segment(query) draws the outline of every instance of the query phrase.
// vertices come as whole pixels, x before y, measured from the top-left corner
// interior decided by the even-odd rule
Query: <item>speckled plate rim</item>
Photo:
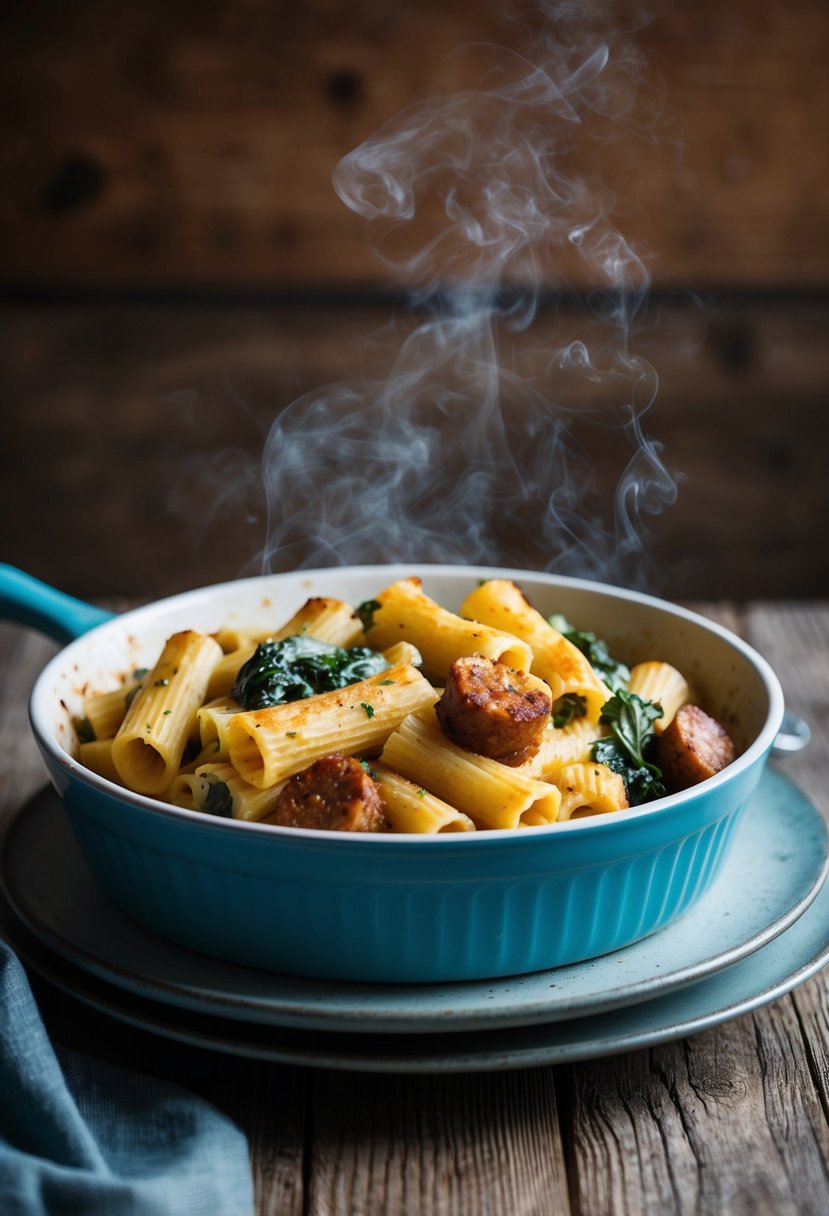
[[[692,1035],[743,1015],[781,998],[819,972],[829,961],[829,885],[825,884],[804,914],[775,939],[730,968],[672,993],[630,1007],[588,1017],[539,1025],[490,1030],[455,1035],[435,1034],[408,1035],[342,1034],[264,1026],[177,1009],[129,994],[75,967],[44,947],[14,916],[5,900],[0,896],[0,927],[27,963],[49,981],[82,1002],[129,1025],[193,1047],[275,1063],[357,1072],[422,1074],[492,1072],[576,1062],[646,1048]]]
[[[801,917],[823,887],[829,866],[826,822],[810,801],[781,773],[767,769],[738,829],[733,849],[712,889],[685,915],[650,938],[611,955],[547,972],[501,980],[435,985],[348,984],[269,974],[196,954],[152,934],[114,907],[96,886],[78,852],[55,794],[47,789],[22,808],[4,840],[0,862],[0,880],[15,915],[42,944],[70,964],[136,997],[210,1016],[294,1029],[361,1034],[370,1023],[372,1034],[454,1033],[522,1026],[595,1015],[667,994],[731,966],[768,944]],[[745,883],[755,883],[751,932],[736,916],[735,890]],[[704,946],[705,932],[714,923],[731,931],[716,948]],[[773,882],[788,878],[792,856],[799,867],[779,891]],[[760,904],[771,893],[775,901],[767,912]]]

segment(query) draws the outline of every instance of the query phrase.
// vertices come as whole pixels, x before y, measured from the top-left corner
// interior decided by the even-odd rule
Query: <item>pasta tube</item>
[[[521,770],[545,780],[555,781],[562,768],[570,764],[589,762],[592,743],[602,734],[601,728],[584,717],[572,722],[565,727],[557,728],[550,725],[543,735],[537,752],[520,766]]]
[[[242,707],[231,697],[220,697],[206,703],[197,711],[197,723],[202,750],[212,749],[211,760],[216,761],[227,761],[229,753],[227,730],[231,717],[242,711]]]
[[[558,816],[559,821],[566,821],[575,816],[613,812],[629,807],[622,775],[613,772],[604,764],[591,762],[566,766],[558,776],[557,783],[561,791],[561,803]]]
[[[140,687],[140,681],[135,680],[114,690],[95,694],[85,697],[83,703],[83,715],[87,720],[96,740],[101,740],[113,738],[124,719],[129,703]]]
[[[217,635],[226,653],[213,672],[207,691],[208,700],[230,694],[240,667],[254,654],[258,644],[267,640],[279,640],[299,634],[307,634],[321,641],[340,646],[351,646],[362,638],[362,624],[349,604],[343,601],[328,597],[312,597],[286,622],[275,630],[238,630],[224,629]]]
[[[392,666],[402,663],[407,663],[417,667],[422,666],[422,656],[416,647],[407,641],[400,641],[381,652],[386,661]]]
[[[79,744],[78,755],[79,762],[97,774],[117,784],[123,784],[114,766],[111,753],[112,739],[108,738],[86,742]]]
[[[516,768],[465,750],[451,742],[441,730],[432,708],[425,712],[408,716],[388,739],[380,758],[383,764],[409,778],[470,817],[480,827],[490,829],[519,827],[523,823],[552,823],[557,819],[561,797],[557,786],[539,780]]]
[[[175,778],[167,794],[167,800],[177,805],[191,809],[228,814],[234,818],[249,821],[260,821],[272,813],[284,783],[265,790],[258,789],[243,780],[231,763],[202,763],[193,773],[180,775]]]
[[[164,792],[178,772],[186,744],[195,727],[197,710],[203,702],[210,673],[221,656],[221,648],[212,637],[189,630],[174,634],[167,642],[158,661],[132,700],[125,718],[112,743],[112,761],[124,785],[141,794],[156,795]]]
[[[429,834],[474,831],[475,826],[471,818],[441,800],[421,786],[379,764],[371,764],[371,774],[379,786],[386,814],[395,832],[404,833]]]
[[[230,760],[244,779],[259,788],[266,788],[304,769],[317,758],[335,751],[351,754],[379,752],[387,738],[408,713],[431,704],[436,700],[435,690],[418,670],[409,664],[399,664],[355,684],[289,703],[234,715],[228,726]]]
[[[689,684],[682,674],[668,663],[654,660],[638,664],[631,669],[628,691],[637,695],[644,700],[649,700],[657,703],[663,708],[663,717],[653,721],[653,728],[656,734],[661,734],[670,724],[681,706],[689,703],[693,700]]]
[[[378,605],[366,635],[371,646],[382,651],[404,638],[413,643],[421,653],[424,671],[432,678],[444,679],[453,661],[461,656],[480,654],[520,670],[528,671],[531,658],[529,646],[515,636],[474,620],[466,620],[439,605],[422,591],[420,578],[407,578],[390,585],[378,595]]]
[[[205,695],[207,700],[212,701],[230,697],[239,669],[254,655],[257,645],[255,641],[249,641],[238,648],[224,654],[214,668],[209,679]]]
[[[342,646],[352,645],[362,637],[362,625],[351,606],[344,601],[331,597],[310,597],[290,619],[277,627],[253,629],[225,627],[215,635],[226,653],[246,646],[255,645],[267,640],[278,640],[298,634],[309,634],[319,640]]]
[[[530,670],[549,685],[555,701],[567,694],[576,694],[584,697],[587,703],[587,715],[591,722],[597,723],[602,707],[611,694],[580,650],[550,624],[526,599],[518,586],[510,580],[491,579],[482,584],[465,599],[462,612],[494,627],[515,634],[530,646],[533,656]]]

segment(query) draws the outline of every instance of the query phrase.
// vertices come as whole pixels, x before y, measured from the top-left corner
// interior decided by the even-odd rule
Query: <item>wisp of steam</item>
[[[270,433],[262,461],[269,513],[263,571],[378,562],[455,562],[528,567],[614,581],[643,582],[643,515],[658,513],[675,499],[676,487],[644,425],[659,383],[654,368],[632,348],[635,324],[647,295],[649,276],[643,259],[612,222],[613,198],[597,174],[585,172],[584,141],[590,141],[600,165],[602,141],[615,124],[631,122],[643,62],[631,34],[601,32],[597,7],[559,6],[529,55],[495,46],[470,46],[449,65],[457,77],[475,74],[474,86],[437,91],[401,113],[339,162],[333,184],[343,203],[365,218],[369,244],[396,286],[404,288],[411,308],[393,365],[381,382],[328,385],[305,395],[280,412]],[[537,337],[546,284],[566,287],[568,280],[593,286],[571,321],[584,329],[556,348],[543,350]],[[624,456],[611,501],[597,495],[593,438],[609,445]],[[569,153],[578,145],[578,172]]]

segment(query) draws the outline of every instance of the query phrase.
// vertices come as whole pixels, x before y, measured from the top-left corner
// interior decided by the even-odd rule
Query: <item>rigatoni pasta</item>
[[[167,642],[158,661],[141,684],[112,743],[112,761],[121,780],[127,787],[148,795],[162,794],[171,783],[179,768],[188,742],[194,730],[198,709],[203,703],[210,675],[223,652],[214,638],[189,630],[174,634]]]
[[[596,674],[585,656],[528,602],[516,584],[510,580],[494,579],[483,583],[464,600],[462,612],[503,631],[515,634],[529,646],[532,656],[529,671],[543,679],[550,687],[554,700],[570,694],[584,697],[587,707],[587,716],[594,722],[598,722],[602,707],[609,698],[610,692]]]
[[[658,658],[622,670],[628,685],[610,692],[590,661],[602,661],[575,629],[566,636],[530,604],[514,581],[493,578],[472,589],[456,614],[427,596],[419,580],[410,577],[378,591],[376,599],[355,607],[333,598],[315,597],[270,630],[233,626],[208,635],[185,629],[168,639],[152,671],[128,677],[119,689],[85,697],[79,759],[92,770],[129,788],[193,811],[253,822],[350,831],[388,831],[423,836],[546,826],[590,815],[611,814],[665,791],[648,740],[657,742],[692,695],[684,675]],[[675,725],[664,740],[677,747]],[[628,755],[616,744],[632,739]]]
[[[436,796],[425,788],[380,763],[371,763],[371,774],[380,786],[387,815],[394,831],[403,833],[432,834],[475,831],[475,825],[470,817]]]
[[[562,821],[568,820],[577,814],[599,814],[621,810],[628,806],[624,782],[620,775],[611,771],[606,765],[594,762],[567,765],[559,772],[557,780],[561,795],[558,819]]]
[[[557,728],[550,724],[542,737],[540,745],[536,753],[521,765],[523,771],[546,780],[557,780],[559,774],[568,764],[589,762],[591,749],[594,743],[602,734],[602,728],[597,724],[593,724],[586,716],[572,722],[565,726]]]
[[[223,627],[214,635],[225,653],[231,653],[267,640],[276,640],[297,634],[309,634],[320,640],[340,645],[353,645],[362,634],[361,622],[351,606],[341,599],[317,596],[308,598],[298,611],[286,621],[277,621],[273,627],[252,628],[243,626]]]
[[[180,774],[171,785],[167,800],[177,805],[192,809],[227,815],[237,819],[254,822],[266,819],[273,809],[282,787],[283,783],[262,790],[244,781],[233,766],[227,762],[199,764],[192,773]]]
[[[125,718],[129,704],[141,686],[139,680],[133,680],[119,688],[85,697],[83,703],[84,717],[89,730],[95,740],[112,739]]]
[[[424,786],[469,816],[478,826],[491,829],[519,827],[530,814],[532,823],[553,823],[557,818],[561,796],[558,788],[491,759],[465,750],[445,737],[433,712],[409,715],[389,738],[380,758],[389,768],[400,772],[411,779],[421,779]]]
[[[424,593],[419,578],[398,580],[379,594],[367,634],[370,645],[382,650],[405,638],[413,643],[421,653],[424,671],[430,678],[441,679],[445,676],[453,660],[461,656],[479,654],[522,670],[528,670],[531,657],[529,646],[514,635],[453,613],[442,607]]]
[[[663,712],[662,717],[654,721],[654,731],[659,735],[670,725],[680,707],[691,702],[692,695],[689,683],[677,669],[665,662],[656,660],[636,664],[631,670],[628,689],[640,697],[660,705]]]
[[[215,761],[226,761],[229,756],[229,741],[228,730],[231,719],[242,710],[242,706],[230,696],[223,696],[206,702],[197,712],[197,725],[202,752],[212,752],[211,759]]]
[[[371,754],[380,749],[388,736],[408,714],[433,702],[436,694],[424,676],[410,664],[399,664],[378,675],[343,689],[320,694],[316,697],[237,715],[231,720],[228,729],[230,759],[242,777],[259,788],[265,788],[299,772],[317,758],[334,751]]]
[[[121,780],[112,760],[112,738],[103,738],[85,741],[79,744],[79,760],[87,768],[110,781],[121,784]]]

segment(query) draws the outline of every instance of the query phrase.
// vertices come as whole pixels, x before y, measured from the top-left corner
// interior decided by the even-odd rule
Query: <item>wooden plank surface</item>
[[[369,1216],[381,1210],[432,1216],[520,1214],[524,1216],[651,1216],[756,1216],[823,1216],[829,1206],[829,971],[825,970],[792,994],[745,1016],[680,1041],[579,1065],[464,1076],[375,1076],[265,1065],[171,1043],[98,1014],[44,984],[38,988],[47,1022],[59,1041],[174,1079],[205,1095],[237,1120],[249,1137],[259,1216]],[[791,775],[829,815],[825,687],[829,648],[829,602],[799,603],[749,604],[743,611],[721,602],[701,605],[706,614],[737,628],[758,646],[782,676],[789,705],[809,719],[816,733],[809,749],[786,764]],[[0,827],[45,779],[23,710],[30,683],[55,646],[16,627],[0,625],[0,722],[9,779],[0,789]]]
[[[504,11],[469,0],[390,4],[377,0],[275,4],[261,0],[178,3],[81,0],[70,7],[54,3],[5,5],[0,30],[0,167],[5,185],[1,216],[14,237],[0,251],[1,285],[97,284],[384,284],[390,274],[368,247],[363,221],[338,199],[330,179],[339,160],[401,111],[435,95],[452,98],[491,83],[492,53],[479,45],[488,42],[554,63],[557,84],[604,45],[610,64],[598,78],[568,95],[579,121],[548,119],[530,128],[535,151],[552,132],[554,155],[544,165],[560,189],[536,194],[553,217],[573,181],[584,182],[583,220],[614,204],[613,224],[647,259],[657,283],[787,287],[826,286],[829,263],[826,217],[829,199],[827,59],[829,14],[821,0],[700,0],[695,4],[585,6],[593,21],[566,25],[574,6],[506,5]],[[608,268],[569,243],[566,224],[539,254],[542,284],[605,287]],[[416,241],[421,250],[447,226],[444,202],[429,186],[420,197]],[[493,154],[494,120],[464,105],[466,128],[480,131],[474,164],[503,166],[507,155]],[[502,105],[496,114],[513,160],[526,135],[526,115]],[[429,165],[432,153],[426,136],[406,148],[404,163]],[[445,267],[432,264],[424,276],[438,278]],[[507,80],[519,71],[512,58],[506,61]],[[525,184],[538,183],[528,159]]]
[[[567,1213],[567,1188],[557,1116],[553,1070],[481,1075],[466,1077],[377,1077],[324,1073],[315,1081],[313,1140],[308,1208],[310,1216],[337,1212],[369,1215],[376,1212],[431,1213],[447,1216],[462,1211],[473,1216],[498,1216],[506,1211],[522,1216],[548,1211]]]

